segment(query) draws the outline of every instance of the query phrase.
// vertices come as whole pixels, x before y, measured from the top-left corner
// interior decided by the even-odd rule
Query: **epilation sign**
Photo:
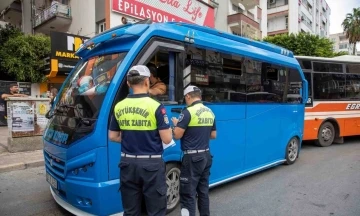
[[[170,21],[193,23],[204,26],[214,27],[214,9],[205,4],[200,1],[194,0],[112,0],[112,11],[120,13],[137,18],[142,19],[151,18],[155,22],[166,22]]]

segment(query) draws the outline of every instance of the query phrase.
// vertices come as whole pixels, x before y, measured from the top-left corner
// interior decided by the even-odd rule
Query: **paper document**
[[[172,147],[176,145],[175,141],[172,139],[170,143],[168,144],[161,143],[163,144],[163,149],[165,149],[169,147]]]

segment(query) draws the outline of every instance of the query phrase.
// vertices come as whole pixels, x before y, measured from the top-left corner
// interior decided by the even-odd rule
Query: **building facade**
[[[286,33],[290,33],[307,32],[318,35],[322,37],[329,37],[329,31],[331,10],[325,0],[267,0],[267,20],[268,18],[267,28],[268,30],[267,35],[274,35]]]
[[[344,33],[339,33],[335,34],[331,34],[330,36],[330,39],[334,42],[333,46],[333,50],[336,52],[342,52],[340,51],[346,52],[350,55],[353,55],[353,51],[354,45],[349,43],[349,41]],[[356,47],[355,48],[355,53],[356,55],[360,55],[360,51],[359,53]]]
[[[267,25],[266,27],[267,19],[266,0],[221,0],[217,9],[216,8],[215,24],[215,28],[223,31],[246,37],[254,39],[261,39],[267,35]]]

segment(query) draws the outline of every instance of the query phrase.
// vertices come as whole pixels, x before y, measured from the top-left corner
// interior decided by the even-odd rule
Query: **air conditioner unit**
[[[276,4],[276,0],[270,0],[270,4]]]

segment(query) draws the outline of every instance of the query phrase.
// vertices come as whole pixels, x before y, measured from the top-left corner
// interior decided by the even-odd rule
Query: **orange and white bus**
[[[342,56],[333,58],[329,58],[302,56],[295,56],[301,66],[308,82],[309,94],[308,100],[306,105],[304,129],[304,135],[303,140],[315,140],[317,145],[324,147],[330,145],[335,142],[338,143],[343,143],[343,137],[348,136],[360,135],[360,56]]]

